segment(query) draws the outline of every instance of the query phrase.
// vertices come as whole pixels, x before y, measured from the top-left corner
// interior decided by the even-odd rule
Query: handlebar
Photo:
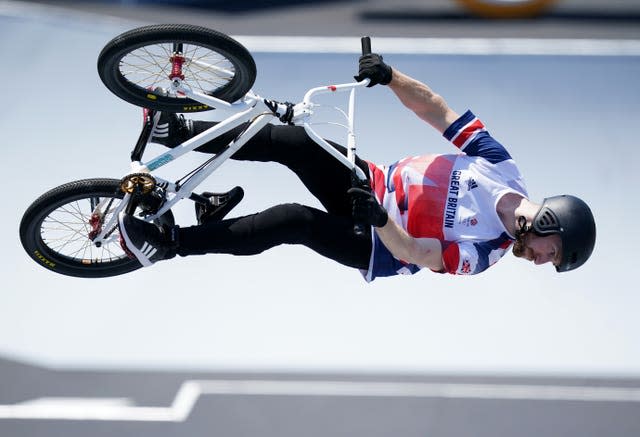
[[[362,55],[371,54],[371,40],[369,36],[365,36],[361,38]]]
[[[352,169],[352,186],[360,188],[369,188],[369,183],[364,172],[360,168],[355,165],[355,136],[353,132],[354,113],[354,92],[355,88],[368,86],[371,80],[367,78],[359,82],[318,87],[308,90],[304,97],[302,102],[293,107],[293,118],[291,119],[294,123],[302,121],[309,116],[309,109],[314,105],[310,99],[319,94],[340,92],[341,91],[350,91],[349,108],[348,118],[349,122],[348,152],[347,157]],[[329,144],[316,133],[310,129],[308,125],[304,124],[308,134],[320,145],[326,144],[325,149],[339,160],[346,158],[333,150]],[[265,103],[273,103],[269,108],[277,115],[284,114],[289,109],[286,104],[275,102],[267,102],[265,99]],[[371,54],[371,40],[369,36],[363,36],[361,40],[362,55]],[[357,235],[364,235],[368,226],[362,223],[354,223],[353,231]],[[275,111],[274,108],[280,108]]]
[[[372,54],[371,47],[371,40],[369,36],[362,36],[361,39],[361,43],[362,55]],[[355,223],[353,230],[356,235],[364,235],[366,230],[365,224],[360,223]],[[352,187],[362,187],[362,183],[356,175],[355,168],[352,177]],[[369,84],[370,80],[365,78],[362,82],[365,86]],[[355,155],[353,155],[352,160],[355,165]]]

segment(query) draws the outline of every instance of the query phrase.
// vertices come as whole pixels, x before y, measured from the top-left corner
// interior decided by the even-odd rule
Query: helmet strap
[[[517,221],[517,226],[518,224],[519,229],[516,229],[515,234],[516,240],[520,240],[524,234],[525,234],[532,228],[529,226],[527,226],[527,220],[524,216],[520,216]]]
[[[516,229],[515,234],[515,238],[516,240],[513,247],[513,252],[515,256],[521,257],[525,254],[524,238],[525,234],[531,229],[527,224],[527,219],[523,216],[519,216],[517,223],[519,229]]]

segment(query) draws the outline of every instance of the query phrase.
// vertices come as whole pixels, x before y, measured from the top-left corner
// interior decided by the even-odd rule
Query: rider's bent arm
[[[392,80],[388,85],[404,105],[415,113],[420,118],[428,123],[442,133],[455,121],[459,118],[458,114],[450,108],[442,97],[431,90],[427,85],[408,76],[395,68],[392,69]]]
[[[429,268],[435,271],[442,271],[444,267],[442,256],[442,247],[439,240],[432,238],[415,238],[411,236],[393,220],[389,219],[385,226],[374,229],[384,244],[395,257],[409,263]]]

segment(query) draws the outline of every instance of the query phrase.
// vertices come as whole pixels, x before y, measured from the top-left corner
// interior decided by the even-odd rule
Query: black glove
[[[366,78],[370,79],[370,83],[366,87],[371,87],[377,84],[387,85],[392,79],[392,68],[383,62],[383,57],[377,54],[368,54],[360,56],[359,60],[359,75],[354,77],[357,81],[361,81]]]
[[[376,227],[383,227],[388,222],[388,215],[386,210],[378,202],[374,194],[370,189],[356,188],[352,188],[348,190],[348,194],[352,196],[353,202],[353,210],[352,208],[353,217],[356,223],[370,225]]]

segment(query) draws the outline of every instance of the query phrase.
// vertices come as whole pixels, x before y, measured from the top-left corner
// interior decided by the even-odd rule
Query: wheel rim
[[[176,63],[172,61],[177,43],[173,42],[160,42],[152,44],[144,45],[124,54],[119,62],[118,71],[123,80],[143,90],[153,90],[158,87],[168,90],[171,86],[172,69]],[[181,43],[183,62],[181,66],[181,71],[184,77],[183,82],[195,91],[210,94],[229,86],[236,74],[236,69],[234,65],[225,55],[198,44]],[[170,95],[174,98],[186,98],[182,95]]]
[[[119,232],[115,226],[107,231],[108,235],[100,247],[96,247],[89,237],[90,233],[96,229],[90,222],[96,205],[101,205],[106,208],[103,223],[108,223],[113,216],[113,213],[121,200],[110,196],[94,196],[77,199],[59,206],[50,212],[43,218],[40,229],[40,241],[45,248],[70,261],[86,265],[110,263],[129,260],[128,256],[120,246],[119,241]]]

